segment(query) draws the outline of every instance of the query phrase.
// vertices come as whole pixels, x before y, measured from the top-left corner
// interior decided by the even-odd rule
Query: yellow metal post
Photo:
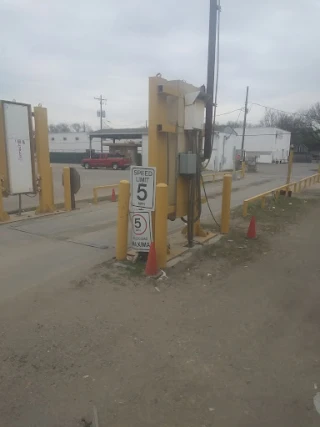
[[[261,208],[264,209],[265,207],[266,199],[264,195],[261,199]]]
[[[116,259],[119,261],[125,260],[127,255],[128,233],[128,223],[129,211],[130,189],[130,183],[126,180],[121,180],[119,187],[118,209],[117,230],[116,255]]]
[[[98,197],[97,190],[95,187],[93,190],[93,202],[94,204],[98,204]]]
[[[231,192],[232,188],[232,175],[230,174],[225,174],[223,178],[223,187],[222,200],[221,221],[221,232],[222,234],[226,234],[229,232],[230,214]]]
[[[292,170],[293,160],[294,152],[292,148],[290,151],[288,164],[288,168],[286,184],[289,184],[291,181]]]
[[[155,223],[155,245],[157,260],[157,268],[165,268],[167,263],[167,223],[168,201],[168,185],[161,183],[156,185],[156,200]]]
[[[42,107],[34,107],[35,135],[36,148],[38,172],[40,180],[39,206],[37,210],[38,213],[43,213],[52,212],[55,210],[54,203],[54,198],[53,183],[52,170],[50,166],[50,161],[48,137],[48,130],[47,109]]]
[[[7,167],[7,163],[5,137],[4,121],[3,110],[2,104],[0,102],[0,171],[1,185],[4,192],[8,191],[8,184]]]
[[[249,202],[245,201],[243,203],[243,217],[246,217],[248,212],[248,203]]]
[[[0,222],[8,221],[10,218],[8,214],[4,210],[3,204],[2,187],[2,183],[0,180]]]
[[[71,211],[72,209],[71,191],[70,172],[70,167],[64,167],[63,169],[63,173],[64,193],[64,202],[65,210],[67,211]]]
[[[245,161],[242,161],[241,172],[241,178],[244,178],[245,177],[246,165]]]

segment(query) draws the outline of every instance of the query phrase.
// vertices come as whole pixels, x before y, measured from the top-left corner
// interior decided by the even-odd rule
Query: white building
[[[50,153],[58,152],[79,153],[85,153],[89,149],[90,143],[89,137],[89,133],[83,132],[69,132],[65,133],[49,133],[49,149]],[[101,142],[100,138],[94,138],[92,141],[92,149],[99,151],[101,150]]]
[[[260,127],[258,128],[247,128],[245,134],[244,149],[247,154],[256,155],[258,163],[287,163],[290,149],[291,133],[277,128]],[[231,143],[236,144],[237,149],[241,149],[242,131],[241,127],[233,130],[237,133],[230,136]]]
[[[277,128],[268,128],[262,127],[260,128],[247,128],[245,133],[244,148],[247,156],[257,156],[257,163],[287,163],[290,149],[291,133]],[[229,133],[216,132],[214,138],[212,156],[209,163],[208,168],[215,171],[232,170],[235,157],[241,151],[242,137],[242,128],[235,128],[231,134]]]

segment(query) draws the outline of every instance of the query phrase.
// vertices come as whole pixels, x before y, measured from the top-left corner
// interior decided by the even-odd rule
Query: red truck
[[[115,153],[103,153],[101,154],[92,154],[91,158],[86,158],[82,160],[81,164],[85,169],[98,168],[112,168],[113,170],[122,169],[128,169],[131,165],[131,159],[124,156],[120,154]]]

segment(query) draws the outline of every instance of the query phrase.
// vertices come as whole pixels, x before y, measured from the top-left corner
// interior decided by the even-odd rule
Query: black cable
[[[217,220],[216,219],[212,211],[206,191],[204,183],[203,178],[201,178],[201,181],[203,189],[207,204],[208,207],[211,215],[214,221],[219,228],[220,231],[221,227]]]
[[[219,114],[216,115],[217,117],[225,115],[231,114],[235,112],[240,111],[240,112],[243,111],[243,108],[238,108],[240,109],[235,109],[235,110]]]

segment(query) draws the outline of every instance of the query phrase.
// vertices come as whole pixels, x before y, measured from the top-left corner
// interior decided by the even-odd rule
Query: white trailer
[[[291,133],[277,128],[261,127],[257,128],[247,128],[245,134],[244,149],[247,154],[256,155],[258,163],[287,163],[290,149]],[[235,133],[230,136],[231,143],[236,145],[237,150],[241,149],[242,135],[242,129],[239,128],[234,129]]]

